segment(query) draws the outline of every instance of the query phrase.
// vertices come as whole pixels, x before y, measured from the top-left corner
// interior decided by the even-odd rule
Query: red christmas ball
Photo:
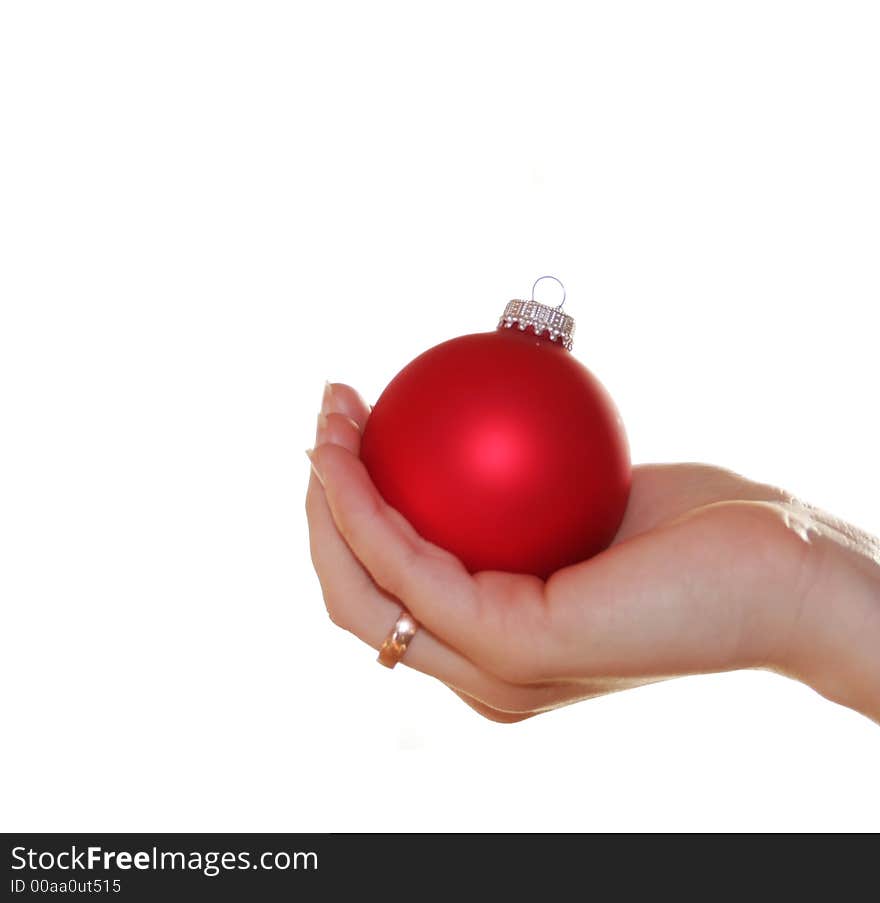
[[[455,554],[471,572],[492,569],[548,577],[553,571],[593,556],[610,544],[623,518],[631,482],[629,450],[621,419],[611,398],[596,378],[569,352],[572,319],[534,302],[511,301],[497,331],[456,337],[424,352],[397,374],[375,404],[364,431],[360,456],[385,501],[404,515],[423,537]]]

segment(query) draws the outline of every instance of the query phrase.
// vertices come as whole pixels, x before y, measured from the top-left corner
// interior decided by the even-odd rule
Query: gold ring
[[[402,659],[410,642],[418,629],[419,625],[409,612],[404,609],[399,616],[380,649],[377,661],[391,670]]]

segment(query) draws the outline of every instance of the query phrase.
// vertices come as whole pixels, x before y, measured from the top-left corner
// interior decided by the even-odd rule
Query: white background
[[[455,335],[492,328],[505,302],[528,291],[535,276],[550,271],[564,279],[579,327],[574,351],[612,391],[628,427],[635,462],[702,459],[777,483],[875,533],[880,531],[877,412],[880,209],[880,11],[870,2],[610,3],[4,3],[0,11],[0,594],[2,598],[2,829],[28,830],[880,829],[880,729],[795,683],[762,672],[696,677],[632,691],[506,727],[481,720],[444,688],[407,669],[380,669],[370,649],[330,625],[309,560],[303,502],[316,413],[324,378],[354,383],[372,402],[394,373],[424,348]]]

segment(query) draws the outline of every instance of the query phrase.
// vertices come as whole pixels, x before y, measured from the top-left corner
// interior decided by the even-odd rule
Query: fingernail
[[[315,447],[325,442],[328,419],[326,414],[322,409],[317,416],[317,421],[315,443]]]
[[[311,468],[316,477],[322,486],[324,486],[324,480],[314,461],[314,449],[307,449],[305,452],[310,462]]]
[[[325,381],[321,407],[321,411],[324,415],[333,409],[333,389],[332,385],[329,381]]]

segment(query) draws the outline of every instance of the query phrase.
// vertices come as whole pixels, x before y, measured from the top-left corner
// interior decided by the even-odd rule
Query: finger
[[[537,712],[511,712],[493,708],[472,697],[467,694],[460,691],[453,687],[449,688],[470,707],[476,712],[489,720],[499,723],[508,724],[517,723],[534,716]]]
[[[333,383],[327,382],[325,385],[321,408],[326,413],[335,412],[345,415],[353,420],[359,430],[363,430],[370,413],[370,407],[358,392],[352,387],[342,383]]]
[[[325,444],[315,449],[315,463],[325,482],[325,494],[336,525],[349,547],[378,585],[393,596],[402,600],[421,623],[451,646],[482,667],[513,683],[529,683],[534,672],[529,663],[535,656],[534,647],[544,641],[543,582],[535,578],[489,571],[472,578],[460,561],[451,554],[421,538],[409,523],[383,500],[359,458],[340,446]]]
[[[878,543],[875,537],[804,501],[786,490],[768,483],[758,483],[730,470],[706,464],[644,464],[633,468],[633,487],[630,506],[615,542],[674,519],[687,511],[724,501],[775,502],[805,513],[811,520],[825,526],[851,541],[864,546],[876,547]]]
[[[691,510],[718,502],[731,500],[788,501],[792,497],[782,490],[770,485],[753,482],[730,470],[700,463],[641,464],[633,468],[631,492],[623,522],[613,542],[618,543],[670,521]]]
[[[321,584],[327,609],[334,623],[354,634],[376,650],[380,648],[401,611],[401,603],[378,587],[353,555],[337,531],[319,484],[315,481],[315,489],[309,494],[308,511],[312,559]],[[425,627],[421,627],[410,642],[403,661],[406,665],[436,678],[489,708],[504,711],[508,714],[533,711],[557,704],[561,696],[568,698],[577,692],[567,687],[543,686],[534,688],[511,685],[488,673],[432,635]]]
[[[307,508],[312,559],[321,584],[328,611],[335,623],[355,634],[375,649],[380,647],[400,613],[401,605],[394,597],[378,588],[353,554],[336,528],[319,481],[313,475],[307,495]],[[466,658],[421,628],[410,643],[404,660],[407,665],[437,678],[487,707],[511,714],[545,708],[557,703],[561,695],[568,697],[577,692],[568,687],[545,686],[532,688],[509,685],[479,668]],[[321,442],[330,442],[354,452],[359,444],[360,436],[352,418],[330,411],[316,435]]]
[[[362,430],[369,413],[369,407],[355,390],[343,384],[333,384],[325,382],[321,405],[317,418],[315,445],[327,442],[339,445],[346,448],[354,454],[359,454]],[[307,492],[307,507],[310,497],[318,493],[323,494],[317,474],[313,465]],[[307,451],[310,461],[312,457],[311,451]]]

